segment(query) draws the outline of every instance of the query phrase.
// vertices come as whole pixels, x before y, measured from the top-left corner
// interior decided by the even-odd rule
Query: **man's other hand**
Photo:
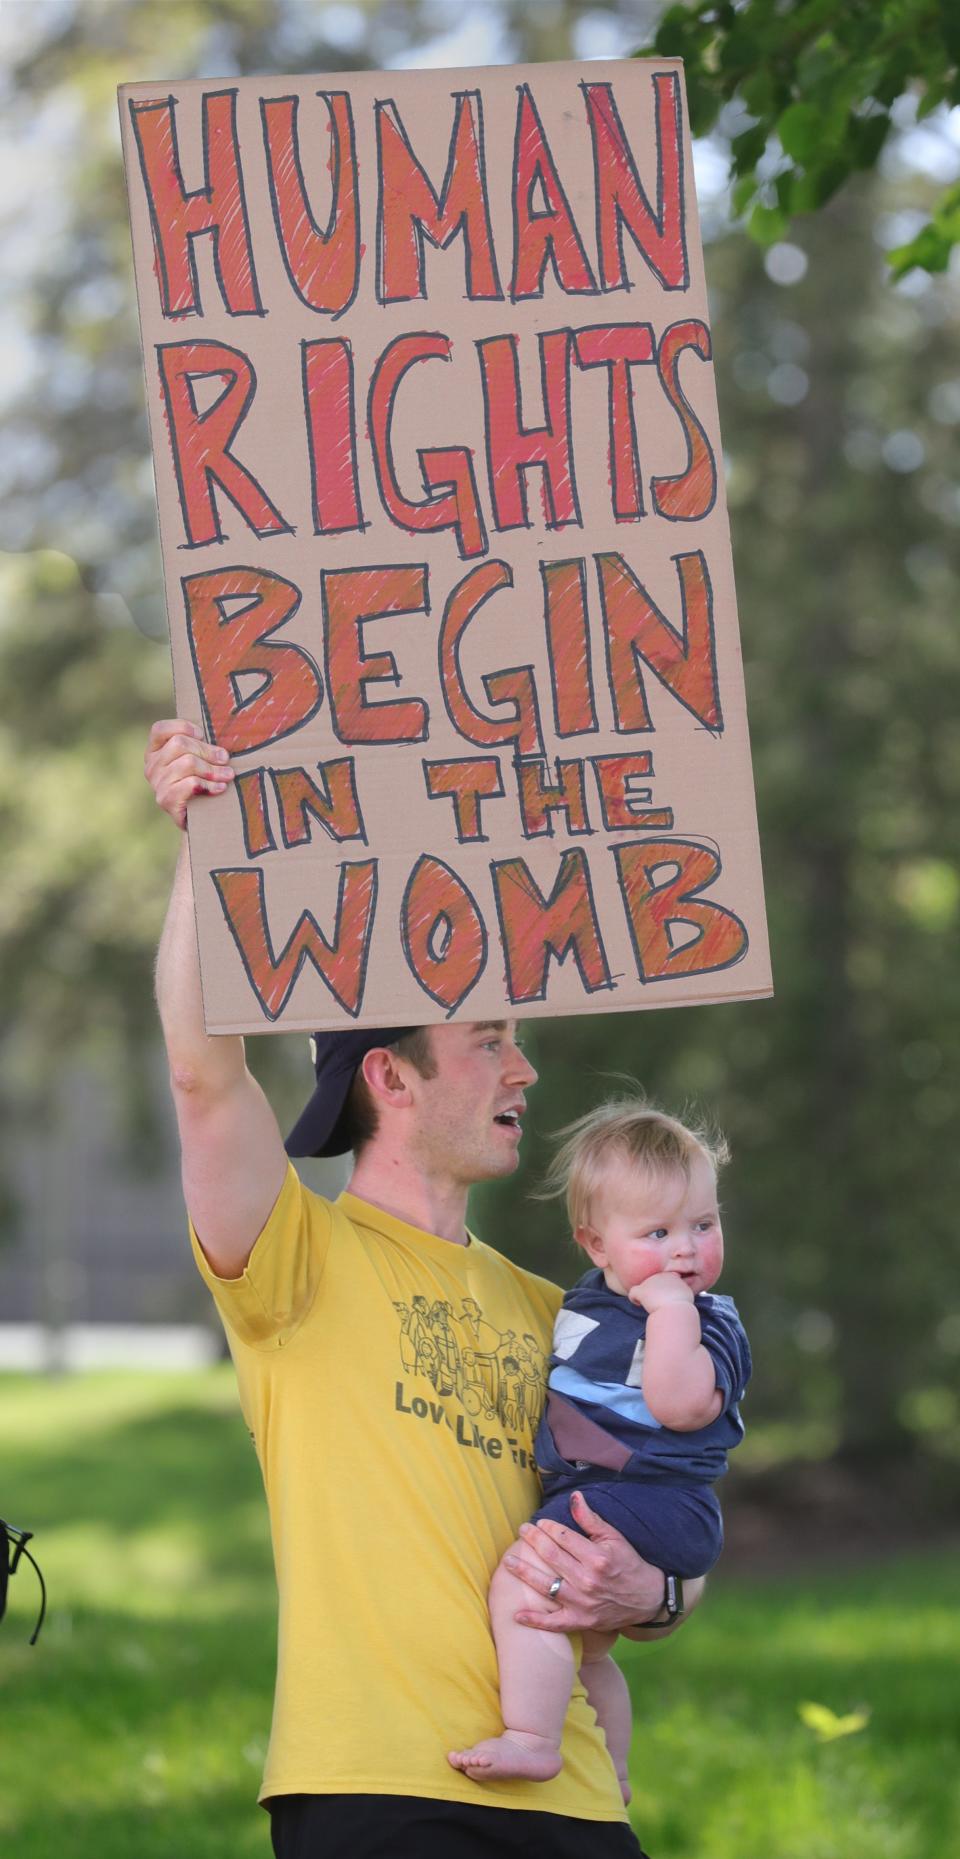
[[[536,1595],[539,1605],[516,1613],[518,1623],[550,1631],[570,1633],[583,1631],[628,1632],[633,1639],[660,1638],[680,1624],[680,1620],[640,1630],[641,1623],[657,1617],[663,1605],[664,1572],[643,1560],[620,1534],[590,1509],[580,1492],[571,1501],[579,1531],[549,1519],[521,1527],[521,1540],[505,1559],[506,1566]],[[701,1578],[684,1582],[685,1613],[699,1600],[704,1584]],[[553,1599],[548,1592],[558,1576],[562,1584]]]
[[[188,803],[198,795],[223,793],[235,777],[226,751],[208,744],[197,725],[184,719],[156,721],[151,729],[144,761],[145,774],[159,806],[170,816],[181,830],[185,829]]]

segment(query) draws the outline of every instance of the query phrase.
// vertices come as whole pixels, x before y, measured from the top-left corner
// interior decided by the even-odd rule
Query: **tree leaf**
[[[757,123],[734,137],[731,143],[731,150],[734,172],[738,175],[744,175],[753,170],[765,151],[767,139],[767,131],[763,124]]]
[[[788,215],[778,206],[771,206],[758,202],[754,207],[750,215],[748,226],[751,237],[764,246],[772,245],[784,236],[788,223]]]
[[[738,178],[733,188],[731,200],[733,214],[738,218],[743,215],[754,198],[756,191],[756,180],[752,171]]]
[[[888,252],[888,260],[894,279],[898,280],[915,268],[923,269],[933,274],[945,272],[948,267],[953,246],[957,241],[931,222],[924,226],[913,240]]]
[[[776,125],[779,138],[786,153],[801,164],[806,164],[822,145],[824,129],[822,112],[815,104],[807,102],[795,102],[780,117]]]
[[[669,8],[659,24],[653,42],[655,51],[666,57],[686,57],[692,44],[695,22],[686,6],[679,4]]]

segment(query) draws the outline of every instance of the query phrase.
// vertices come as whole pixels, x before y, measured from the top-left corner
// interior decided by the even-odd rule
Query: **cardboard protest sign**
[[[236,759],[236,789],[192,804],[190,830],[207,1028],[217,1032],[563,1014],[761,996],[771,985],[706,299],[680,66],[663,60],[124,86],[121,109],[178,708]]]

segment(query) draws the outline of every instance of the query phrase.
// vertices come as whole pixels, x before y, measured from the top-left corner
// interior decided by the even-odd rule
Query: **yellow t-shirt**
[[[498,1672],[487,1612],[488,1583],[500,1557],[540,1500],[532,1448],[559,1291],[477,1241],[461,1247],[410,1226],[346,1192],[332,1204],[304,1187],[292,1168],[240,1279],[216,1278],[193,1235],[197,1263],[219,1306],[235,1362],[243,1411],[255,1442],[267,1495],[279,1592],[278,1664],[273,1726],[260,1798],[299,1792],[395,1794],[528,1809],[608,1822],[625,1818],[612,1765],[579,1681],[567,1715],[563,1773],[548,1783],[475,1784],[448,1765],[445,1752],[499,1731]]]

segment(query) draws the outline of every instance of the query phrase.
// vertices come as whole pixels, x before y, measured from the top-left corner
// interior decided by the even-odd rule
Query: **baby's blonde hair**
[[[693,1128],[653,1106],[640,1095],[605,1102],[555,1133],[561,1144],[545,1177],[542,1198],[564,1198],[573,1232],[586,1224],[609,1163],[618,1159],[657,1176],[677,1171],[688,1180],[692,1164],[698,1156],[707,1160],[716,1175],[729,1158],[729,1147],[721,1134],[702,1127]]]

